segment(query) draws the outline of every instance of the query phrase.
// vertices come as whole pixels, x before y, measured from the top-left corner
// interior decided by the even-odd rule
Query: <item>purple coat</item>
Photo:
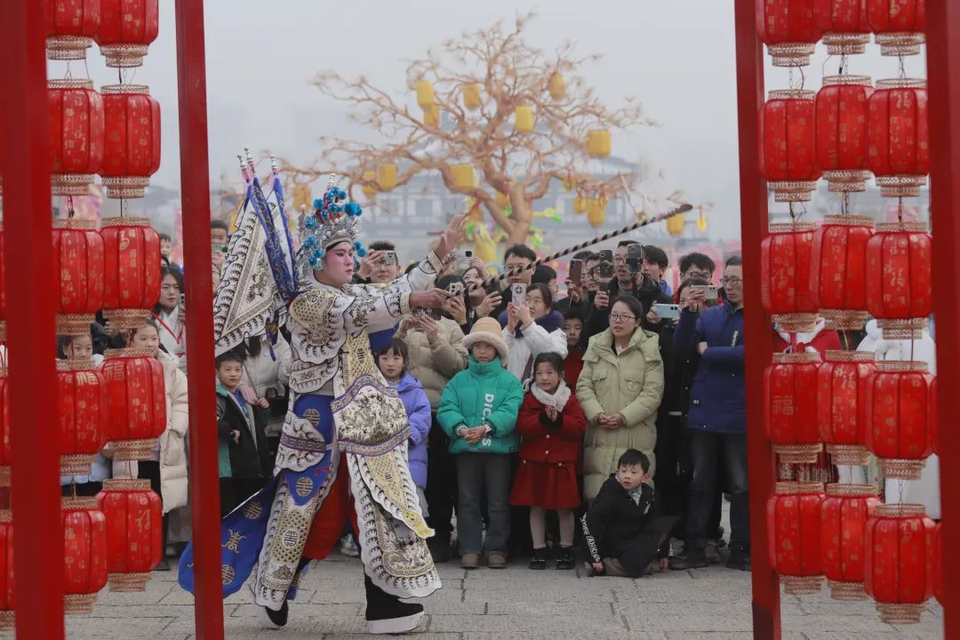
[[[403,375],[395,387],[408,415],[410,431],[408,455],[408,463],[413,480],[418,488],[425,489],[427,481],[427,440],[431,425],[431,406],[421,383],[412,375],[405,370]]]

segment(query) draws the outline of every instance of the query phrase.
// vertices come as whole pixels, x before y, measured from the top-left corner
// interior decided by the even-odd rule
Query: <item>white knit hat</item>
[[[502,337],[502,330],[498,321],[491,317],[482,317],[475,322],[469,334],[463,338],[462,342],[463,346],[469,350],[475,342],[485,342],[490,344],[496,348],[502,361],[506,361],[508,352],[508,348]]]

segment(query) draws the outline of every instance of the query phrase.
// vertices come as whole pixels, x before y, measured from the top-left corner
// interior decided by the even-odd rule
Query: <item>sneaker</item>
[[[280,610],[276,611],[267,607],[263,607],[267,620],[272,625],[278,627],[284,627],[287,623],[289,610],[288,601],[284,600]]]
[[[544,570],[547,562],[546,553],[546,548],[535,548],[533,552],[533,556],[528,566],[532,570]]]
[[[670,559],[669,566],[671,570],[683,570],[707,567],[708,563],[706,557],[703,551],[697,552],[691,549],[690,552],[686,552],[676,557]]]
[[[360,551],[352,535],[346,535],[341,539],[340,550],[341,555],[355,558],[360,556]]]
[[[502,569],[506,568],[507,563],[505,554],[499,553],[491,553],[488,557],[487,562],[487,566],[492,569]]]
[[[718,542],[717,540],[707,540],[704,551],[705,556],[708,564],[719,564],[721,560]]]
[[[471,553],[461,555],[460,564],[461,568],[469,570],[477,569],[479,566],[479,562],[480,558],[479,554]]]
[[[733,549],[726,564],[726,568],[744,571],[751,571],[751,560],[749,551],[742,549]]]
[[[369,578],[365,576],[366,603],[365,616],[368,634],[400,634],[414,630],[420,623],[424,615],[424,609],[422,605],[415,603],[405,603],[395,596],[391,596],[375,586]]]
[[[556,564],[556,570],[571,570],[575,567],[574,556],[572,547],[563,547],[561,546],[557,555]]]

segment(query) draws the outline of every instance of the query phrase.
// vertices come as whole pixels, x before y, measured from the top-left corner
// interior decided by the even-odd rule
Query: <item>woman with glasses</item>
[[[609,328],[590,338],[576,392],[588,421],[585,435],[584,464],[584,496],[588,502],[595,498],[605,480],[616,471],[618,458],[628,449],[639,449],[651,460],[651,474],[655,471],[656,419],[664,388],[664,373],[657,334],[643,329],[640,325],[643,318],[643,306],[634,296],[624,295],[615,299],[611,307]]]

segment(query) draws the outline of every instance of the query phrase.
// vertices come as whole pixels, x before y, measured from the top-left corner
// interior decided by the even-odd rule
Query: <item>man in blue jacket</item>
[[[748,492],[744,370],[742,261],[738,255],[726,261],[722,281],[727,304],[705,310],[697,319],[702,292],[692,292],[690,300],[692,308],[684,312],[676,329],[674,346],[678,354],[699,354],[699,363],[690,394],[690,404],[687,425],[691,432],[691,450],[694,470],[691,484],[683,554],[675,558],[670,567],[677,569],[706,567],[705,545],[707,524],[712,510],[717,476],[716,465],[719,454],[724,457],[731,497],[731,552],[727,568],[750,570],[749,496]]]

